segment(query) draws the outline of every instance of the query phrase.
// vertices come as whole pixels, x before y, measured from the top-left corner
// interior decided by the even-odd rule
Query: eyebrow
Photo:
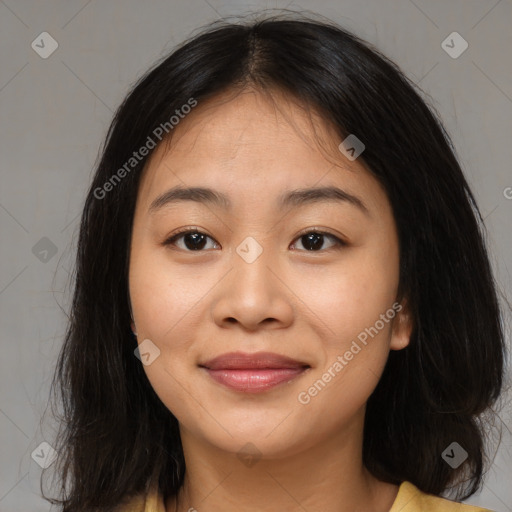
[[[368,216],[370,212],[361,199],[354,195],[334,186],[321,187],[298,189],[286,192],[278,197],[277,204],[282,209],[289,206],[296,207],[308,204],[323,202],[339,202],[351,204],[359,209]],[[157,212],[165,206],[182,201],[194,201],[199,203],[208,204],[228,210],[232,208],[232,203],[228,196],[220,192],[210,188],[204,187],[187,187],[177,186],[170,189],[159,196],[151,203],[148,211],[152,214]]]

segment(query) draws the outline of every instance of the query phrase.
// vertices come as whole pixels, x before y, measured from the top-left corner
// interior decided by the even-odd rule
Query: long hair
[[[360,158],[383,186],[391,204],[399,235],[400,263],[399,296],[406,299],[414,326],[408,348],[390,353],[383,375],[368,401],[364,426],[363,463],[376,478],[397,484],[407,479],[425,492],[438,495],[454,485],[465,499],[481,486],[485,457],[485,432],[477,418],[497,401],[503,384],[505,349],[502,320],[486,247],[481,215],[456,157],[453,145],[434,111],[398,67],[370,45],[332,23],[294,15],[213,24],[161,60],[139,80],[118,109],[109,130],[83,210],[78,243],[73,298],[67,331],[52,384],[62,403],[58,469],[61,485],[59,499],[46,499],[62,505],[65,512],[106,511],[126,497],[145,491],[155,478],[165,498],[179,492],[186,468],[176,419],[155,394],[133,350],[138,346],[131,332],[128,275],[130,239],[138,185],[148,155],[130,160],[160,125],[169,127],[169,119],[193,98],[197,103],[223,91],[251,86],[259,90],[279,90],[314,108],[338,129],[340,137],[355,134],[366,146]],[[468,459],[454,470],[440,455],[454,440],[468,452]]]

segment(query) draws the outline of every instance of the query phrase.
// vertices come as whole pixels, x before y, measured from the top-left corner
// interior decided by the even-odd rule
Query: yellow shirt
[[[410,482],[404,480],[399,487],[398,493],[392,506],[389,512],[493,512],[488,509],[459,503],[422,492]],[[166,512],[163,497],[155,489],[146,496],[138,496],[116,508],[116,512]]]

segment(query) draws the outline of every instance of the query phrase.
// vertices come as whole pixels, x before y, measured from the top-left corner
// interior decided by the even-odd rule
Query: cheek
[[[323,338],[327,345],[340,350],[346,342],[356,337],[360,332],[374,324],[395,302],[399,275],[397,257],[393,248],[388,249],[376,246],[374,250],[353,250],[345,254],[337,264],[323,269],[313,269],[302,272],[300,278],[289,275],[287,280],[293,282],[294,291],[304,304],[304,313],[313,312],[318,324],[325,326]]]
[[[395,313],[394,306],[399,276],[398,250],[384,238],[373,246],[347,253],[341,261],[328,272],[318,273],[303,281],[298,293],[310,309],[317,313],[318,321],[328,327],[323,332],[321,365],[303,387],[300,402],[310,409],[311,415],[318,414],[339,404],[344,412],[340,415],[345,419],[363,406],[377,385],[388,358],[392,324]]]
[[[134,257],[130,266],[130,294],[138,332],[145,337],[162,342],[169,339],[174,339],[178,338],[173,334],[181,329],[184,321],[188,322],[210,285],[207,277],[201,271],[194,269],[185,271],[172,264],[164,249],[142,249]]]
[[[153,389],[169,410],[182,421],[186,421],[190,412],[193,393],[190,381],[187,376],[191,362],[187,356],[187,350],[193,331],[193,326],[199,323],[196,306],[204,294],[199,279],[193,287],[193,280],[187,279],[174,268],[160,251],[148,250],[142,248],[134,252],[130,265],[130,294],[137,331],[139,344],[149,339],[159,351],[158,355],[151,363],[143,367]],[[180,404],[189,404],[186,408]]]
[[[189,267],[185,270],[178,265],[172,263],[165,250],[141,247],[134,251],[130,266],[130,294],[137,331],[139,344],[148,338],[160,351],[158,356],[152,364],[144,367],[152,386],[163,401],[174,413],[174,405],[191,402],[189,393],[193,393],[193,383],[190,382],[189,373],[195,370],[195,361],[190,356],[189,350],[200,334],[199,327],[204,325],[207,317],[205,309],[207,302],[207,294],[220,278],[199,265],[193,268]]]
[[[306,407],[311,417],[320,418],[318,428],[325,428],[330,421],[334,426],[344,423],[363,407],[379,382],[388,357],[393,319],[396,313],[393,307],[395,295],[394,281],[382,278],[381,269],[376,267],[363,272],[348,270],[346,274],[337,273],[337,278],[330,281],[329,293],[316,295],[316,303],[310,307],[320,312],[321,319],[330,327],[325,332],[317,351],[322,353],[321,364],[303,386],[297,400]],[[335,411],[330,420],[326,419],[326,411]]]

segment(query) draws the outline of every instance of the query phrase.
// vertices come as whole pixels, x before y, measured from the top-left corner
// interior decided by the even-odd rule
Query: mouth
[[[250,354],[239,352],[235,352],[222,355],[198,365],[206,371],[213,380],[233,390],[249,393],[263,392],[282,384],[292,381],[311,367],[309,364],[277,354],[266,352]]]

